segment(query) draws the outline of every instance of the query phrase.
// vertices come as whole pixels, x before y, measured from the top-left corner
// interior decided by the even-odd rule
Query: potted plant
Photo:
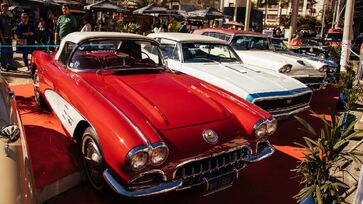
[[[363,132],[359,130],[354,130],[354,125],[356,124],[357,120],[350,121],[345,129],[344,126],[344,117],[337,116],[333,113],[331,113],[331,121],[328,121],[324,116],[322,120],[324,124],[323,128],[317,133],[310,124],[301,118],[297,117],[296,118],[305,128],[306,132],[312,137],[303,137],[305,144],[297,144],[305,149],[304,157],[303,161],[299,161],[297,167],[291,171],[296,172],[301,179],[301,184],[304,186],[297,195],[293,196],[301,203],[316,203],[320,204],[341,203],[340,191],[348,186],[338,178],[337,172],[343,172],[342,163],[354,161],[359,153],[355,152],[351,153],[346,151],[345,149],[351,140],[356,139],[358,134]]]
[[[339,89],[340,93],[339,96],[339,100],[337,104],[337,109],[343,111],[339,114],[344,118],[343,123],[347,124],[352,121],[356,119],[356,118],[352,113],[351,115],[351,111],[355,110],[358,101],[362,95],[363,94],[363,90],[362,86],[359,82],[359,80],[358,79],[356,84],[353,83],[356,81],[356,74],[350,65],[345,72],[340,72],[340,76],[338,81],[334,86]],[[343,126],[346,128],[347,126],[348,125]]]

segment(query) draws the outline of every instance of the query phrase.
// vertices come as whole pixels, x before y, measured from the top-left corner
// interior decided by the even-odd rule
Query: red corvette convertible
[[[58,117],[67,132],[81,147],[86,175],[95,189],[102,190],[109,186],[118,193],[130,197],[146,196],[203,185],[206,189],[206,195],[230,187],[238,176],[238,172],[247,165],[270,156],[274,151],[267,138],[275,132],[277,123],[268,113],[242,99],[195,78],[171,71],[164,65],[158,43],[150,38],[132,34],[91,32],[89,33],[73,33],[64,38],[58,51],[50,54],[42,51],[33,52],[32,69],[34,81],[35,100],[40,107],[49,106]]]

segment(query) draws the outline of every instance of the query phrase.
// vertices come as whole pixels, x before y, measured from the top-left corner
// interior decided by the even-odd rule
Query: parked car
[[[245,64],[251,65],[262,68],[285,74],[302,82],[313,90],[320,90],[324,88],[326,84],[325,80],[326,76],[326,72],[329,67],[323,66],[318,68],[314,67],[312,63],[305,59],[300,57],[283,54],[278,52],[274,52],[273,46],[269,38],[259,33],[247,31],[213,28],[209,28],[205,29],[197,30],[193,33],[215,37],[226,40],[236,51],[239,56]]]
[[[296,57],[301,58],[308,62],[314,67],[320,70],[326,70],[327,78],[326,76],[326,81],[331,82],[335,82],[338,76],[338,72],[339,72],[337,63],[330,59],[329,59],[331,55],[330,56],[332,50],[327,50],[325,51],[327,52],[323,54],[328,56],[328,58],[323,57],[319,56],[310,56],[305,53],[300,54],[292,52],[293,49],[289,49],[286,45],[282,39],[275,38],[271,38],[271,42],[273,46],[275,51],[285,55],[289,55],[293,57]]]
[[[291,49],[290,47],[290,50],[295,53],[318,57],[323,58],[323,59],[328,58],[328,56],[330,48],[329,46],[325,44],[324,40],[319,38],[302,38],[301,41],[302,45],[299,47],[295,49]],[[274,46],[278,46],[274,48],[279,50],[280,40],[283,40],[279,38],[272,38],[271,41]]]
[[[57,52],[50,54],[43,51],[34,51],[32,69],[34,81],[35,99],[40,106],[48,105],[59,119],[68,135],[80,144],[84,163],[84,168],[89,181],[96,190],[103,190],[108,186],[119,194],[130,197],[141,197],[189,188],[199,185],[205,185],[207,194],[221,190],[231,185],[236,178],[237,172],[249,164],[263,159],[273,154],[274,149],[267,138],[276,130],[277,122],[267,112],[237,96],[188,75],[173,72],[164,66],[158,43],[152,39],[141,35],[111,32],[74,32],[63,39]],[[147,50],[154,50],[158,57],[149,55]]]
[[[268,112],[276,118],[289,116],[309,108],[309,103],[312,95],[312,91],[302,83],[288,76],[249,65],[244,65],[233,49],[225,41],[206,36],[192,34],[178,33],[155,33],[148,36],[154,38],[161,43],[161,49],[163,56],[168,59],[168,65],[174,70],[196,77],[221,88],[249,101],[257,105]],[[157,54],[152,50],[148,50],[150,55]]]
[[[33,179],[29,162],[28,151],[25,134],[17,107],[14,92],[10,90],[10,89],[4,78],[0,74],[0,179],[1,183],[0,188],[0,203],[36,203],[35,193],[32,189],[33,183]]]
[[[343,34],[343,30],[341,29],[329,29],[325,37],[325,42],[326,42],[331,46],[335,46],[339,48],[341,48],[342,44]]]

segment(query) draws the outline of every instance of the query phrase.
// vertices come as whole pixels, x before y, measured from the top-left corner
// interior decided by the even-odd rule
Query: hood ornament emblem
[[[202,134],[203,138],[207,143],[212,144],[216,144],[218,141],[218,134],[214,131],[210,129],[205,129]]]

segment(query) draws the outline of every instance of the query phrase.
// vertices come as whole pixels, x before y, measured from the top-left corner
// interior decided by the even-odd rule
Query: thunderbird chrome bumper
[[[145,189],[129,190],[123,186],[112,176],[110,171],[107,168],[103,173],[103,177],[112,189],[119,194],[128,197],[142,197],[155,195],[189,188],[203,184],[208,185],[211,180],[216,180],[228,174],[234,173],[238,175],[238,171],[242,170],[246,166],[250,163],[257,162],[272,155],[276,149],[267,141],[256,144],[258,150],[260,151],[253,155],[248,147],[244,146],[242,148],[227,152],[224,152],[214,157],[194,158],[177,166],[175,171],[173,180],[163,182],[155,186]],[[186,175],[184,170],[184,175],[175,174],[181,169],[189,168],[195,165],[200,166],[199,172],[191,171],[193,175]],[[236,155],[236,152],[241,150],[247,150],[245,155],[241,154],[241,158],[236,158],[227,162],[225,158],[230,157],[232,153]],[[227,187],[223,186],[219,189],[215,189],[211,192],[207,192],[207,195],[224,189]],[[217,161],[217,168],[210,168],[213,166],[212,161]],[[204,178],[192,183],[190,179],[199,178]],[[199,165],[206,162],[210,164],[207,166]],[[223,165],[217,160],[223,158]],[[239,176],[233,176],[234,181]],[[228,186],[232,186],[233,180]]]

